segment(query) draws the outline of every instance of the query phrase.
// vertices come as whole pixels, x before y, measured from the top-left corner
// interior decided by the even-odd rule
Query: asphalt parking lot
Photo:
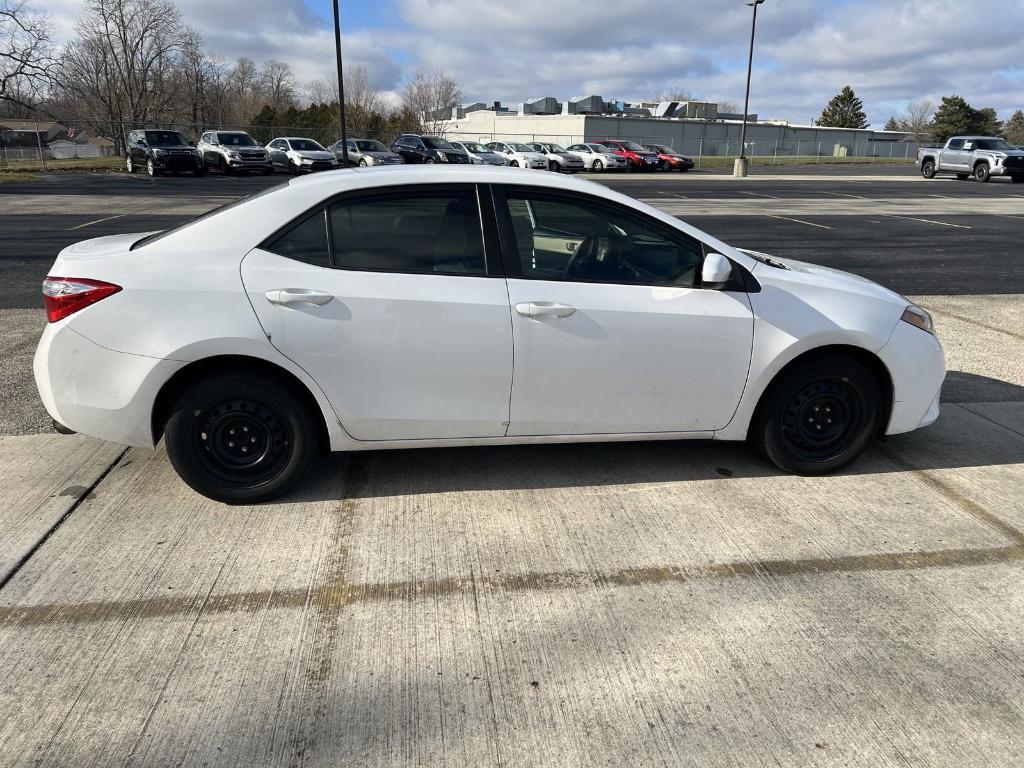
[[[599,176],[601,182],[650,202],[734,244],[854,271],[913,297],[933,312],[950,368],[936,425],[877,445],[853,468],[832,478],[796,478],[777,474],[741,444],[680,442],[379,452],[325,457],[302,489],[278,504],[228,508],[195,495],[176,478],[162,451],[133,450],[50,432],[31,385],[30,359],[43,322],[37,286],[59,248],[84,237],[168,227],[269,183],[266,178],[168,178],[56,175],[0,186],[0,323],[0,473],[9,491],[0,500],[0,761],[12,765],[607,765],[1020,765],[1024,745],[1024,188],[1004,182],[923,181],[909,167],[760,169],[746,181],[715,174]]]

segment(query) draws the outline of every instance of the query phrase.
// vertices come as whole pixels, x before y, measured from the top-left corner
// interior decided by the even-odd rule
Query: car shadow
[[[334,473],[344,474],[344,498],[355,499],[461,492],[515,491],[778,477],[785,475],[743,442],[674,440],[662,441],[463,447],[365,451],[322,457],[310,471],[321,480]],[[964,405],[947,399],[939,420],[931,427],[877,441],[854,464],[840,472],[844,475],[871,475],[912,471],[1024,464],[1024,436],[1013,427],[1002,424],[997,416],[980,412],[978,403],[1024,402],[1024,387],[974,374],[950,372],[943,394],[972,396]],[[293,503],[331,500],[338,484],[310,481],[280,501]],[[984,394],[989,400],[977,399],[975,394]]]

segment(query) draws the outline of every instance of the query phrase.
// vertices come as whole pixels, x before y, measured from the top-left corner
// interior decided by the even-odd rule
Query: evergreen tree
[[[900,131],[900,126],[895,116],[891,116],[885,125],[884,130],[889,131]]]
[[[1018,109],[1004,125],[1004,133],[1005,137],[1011,144],[1020,145],[1024,145],[1024,111]]]
[[[962,97],[956,95],[942,98],[940,107],[936,110],[933,122],[933,134],[936,141],[944,144],[951,136],[983,133],[987,123],[986,117],[981,111],[974,108]]]
[[[847,85],[827,105],[818,121],[818,125],[824,127],[853,128],[866,128],[869,124],[866,115],[863,110],[863,103],[855,94],[851,86]]]
[[[979,133],[991,136],[998,136],[1002,134],[1003,128],[1002,121],[999,120],[996,109],[989,107],[978,110],[980,120],[978,131]]]

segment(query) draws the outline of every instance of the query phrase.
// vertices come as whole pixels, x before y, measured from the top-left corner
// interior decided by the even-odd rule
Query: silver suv
[[[558,144],[552,143],[536,142],[528,145],[547,157],[549,170],[557,172],[564,170],[570,173],[584,170],[585,166],[584,162],[580,156],[569,152]]]
[[[274,168],[267,150],[247,133],[240,131],[208,131],[202,134],[197,146],[206,166],[216,168],[227,174],[244,170],[259,171],[267,175],[273,173]]]

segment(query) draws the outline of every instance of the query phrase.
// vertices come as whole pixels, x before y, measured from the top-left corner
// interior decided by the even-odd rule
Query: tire
[[[592,171],[600,173],[604,168],[603,161],[595,159],[592,165]]]
[[[301,479],[317,449],[317,428],[312,414],[290,388],[269,377],[235,374],[225,374],[200,381],[181,394],[172,407],[165,428],[165,445],[171,464],[185,483],[205,497],[231,504],[252,504],[267,501],[289,490]]]
[[[297,176],[299,172],[299,169],[292,160],[289,159],[287,162],[287,170],[289,174],[293,176]]]
[[[970,174],[967,174],[960,173],[956,174],[956,179],[959,180],[967,180],[970,176]]]
[[[520,164],[519,164],[518,160],[514,160],[510,161],[510,166],[513,167],[519,167]]]
[[[926,179],[933,179],[936,174],[935,161],[929,159],[922,162],[921,169],[921,175]]]
[[[981,162],[974,168],[974,178],[979,182],[985,183],[989,181],[991,176],[990,169],[987,163]]]
[[[205,176],[207,170],[204,163],[193,171],[194,176],[198,177]]]
[[[358,165],[361,167],[367,167],[367,163],[365,158],[361,158],[359,161]]]
[[[161,175],[161,171],[157,169],[152,159],[147,159],[146,164],[146,170],[147,174],[151,177],[155,177]]]
[[[1024,183],[1024,175],[1012,175],[1010,178],[1012,183],[1017,184]]]
[[[227,162],[222,156],[219,161],[219,167],[221,171],[225,176],[229,176],[233,174],[233,170]]]
[[[126,158],[126,162],[125,164],[126,168],[126,172],[130,174],[134,174],[136,170],[133,160],[129,154]]]
[[[426,164],[435,164],[435,160],[432,158],[428,158],[424,161],[425,163]]]
[[[660,161],[658,169],[661,171],[666,172],[671,170],[671,164],[666,160]]]
[[[880,388],[872,375],[860,362],[839,354],[825,354],[797,363],[774,381],[764,395],[750,433],[751,440],[768,460],[784,471],[802,475],[816,475],[832,473],[850,464],[862,453],[878,431],[882,408]]]
[[[557,173],[561,171],[561,166],[559,162],[555,161],[549,161],[549,170]]]

